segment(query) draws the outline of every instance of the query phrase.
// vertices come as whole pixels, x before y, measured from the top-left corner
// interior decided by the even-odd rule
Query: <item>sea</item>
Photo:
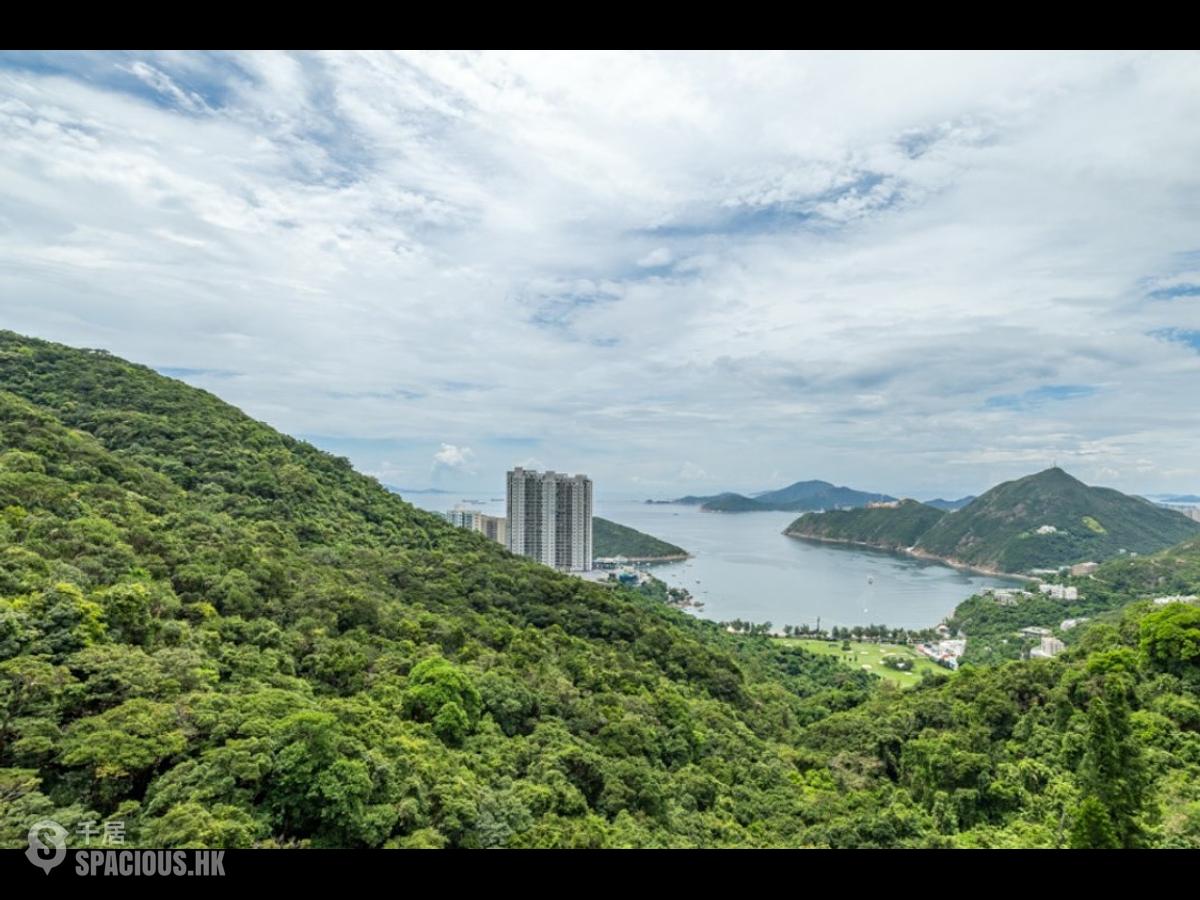
[[[776,630],[786,625],[831,627],[875,624],[908,628],[931,628],[952,612],[958,603],[988,587],[1012,587],[1016,581],[964,571],[901,554],[795,539],[782,533],[798,514],[783,512],[717,513],[677,504],[647,504],[641,499],[596,496],[595,514],[675,544],[692,554],[688,560],[650,565],[653,574],[672,586],[686,588],[704,607],[690,610],[695,615],[723,623],[737,619],[757,623],[770,622]],[[492,515],[504,515],[505,502],[500,494],[461,496],[451,493],[401,495],[420,508],[441,512],[462,505]]]

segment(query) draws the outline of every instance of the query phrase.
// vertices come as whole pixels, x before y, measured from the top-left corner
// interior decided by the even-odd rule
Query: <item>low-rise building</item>
[[[1020,630],[1020,636],[1028,638],[1040,638],[1052,635],[1052,630],[1048,628],[1039,626],[1028,626]]]
[[[915,650],[938,664],[955,671],[959,666],[959,660],[965,653],[966,642],[965,638],[955,640],[945,640],[934,643],[919,643],[915,646]]]
[[[1088,617],[1066,618],[1060,625],[1060,630],[1064,631],[1068,631],[1089,620]]]
[[[998,588],[994,589],[989,589],[984,593],[993,597],[998,606],[1015,606],[1021,598],[1030,596],[1028,592],[1022,589],[1014,588]]]
[[[1070,573],[1072,576],[1079,577],[1090,575],[1096,571],[1099,567],[1099,563],[1092,561],[1088,561],[1071,566]]]
[[[1042,638],[1039,646],[1031,649],[1029,654],[1031,658],[1051,658],[1062,652],[1065,648],[1065,644],[1057,638],[1050,636]]]
[[[1196,603],[1200,598],[1196,595],[1173,595],[1154,598],[1152,602],[1156,605],[1166,605],[1172,603]]]
[[[1044,583],[1039,585],[1039,590],[1053,599],[1069,602],[1079,600],[1078,587]]]

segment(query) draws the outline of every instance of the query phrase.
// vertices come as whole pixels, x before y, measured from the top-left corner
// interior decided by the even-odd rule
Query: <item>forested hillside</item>
[[[0,344],[0,824],[6,846],[21,844],[31,816],[51,816],[69,828],[84,819],[124,819],[130,839],[153,845],[525,846],[718,845],[807,842],[809,795],[796,791],[810,765],[791,748],[799,725],[864,699],[870,679],[813,656],[780,659],[753,645],[740,652],[720,630],[624,590],[589,584],[508,554],[495,543],[413,508],[340,460],[260,425],[212,396],[113,357],[2,334]]]
[[[686,558],[688,554],[684,549],[638,530],[600,517],[593,517],[593,555],[598,558],[623,556],[632,559],[679,559]]]
[[[0,844],[22,847],[30,821],[49,816],[73,831],[84,821],[125,821],[128,843],[148,846],[581,847],[636,846],[1200,846],[1200,610],[1133,604],[1116,621],[1091,628],[1065,658],[964,671],[899,694],[867,674],[764,637],[736,636],[622,588],[590,584],[512,556],[493,542],[415,509],[342,461],[274,431],[207,394],[111,356],[0,333]]]
[[[1179,513],[1111,489],[1088,486],[1056,467],[1026,477],[998,485],[951,514],[907,499],[897,508],[871,508],[803,515],[786,530],[787,535],[869,544],[888,549],[911,549],[920,554],[962,565],[1020,574],[1038,568],[1053,568],[1085,561],[1104,561],[1126,553],[1153,553],[1200,534],[1200,525]]]
[[[1200,525],[1175,512],[1111,489],[1087,485],[1057,467],[996,486],[953,514],[943,517],[919,542],[921,550],[968,564],[993,567],[1013,573],[1040,567],[1051,567],[1091,560],[1104,561],[1124,552],[1152,553],[1200,533]]]
[[[903,500],[895,507],[880,507],[849,510],[832,510],[822,513],[809,513],[799,518],[788,527],[785,533],[791,536],[850,543],[862,543],[885,549],[906,549],[917,543],[918,539],[939,521],[946,513],[930,506],[911,500]]]

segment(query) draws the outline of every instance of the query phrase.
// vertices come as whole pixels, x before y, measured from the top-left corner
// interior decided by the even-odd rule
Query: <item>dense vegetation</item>
[[[947,513],[913,500],[904,500],[896,507],[880,507],[851,510],[833,510],[822,513],[810,513],[800,517],[787,528],[785,533],[791,536],[843,542],[856,542],[890,550],[910,548]]]
[[[701,506],[702,510],[712,512],[746,512],[769,511],[772,507],[740,494],[732,493],[725,493],[705,499]]]
[[[793,749],[800,726],[866,698],[871,679],[814,656],[778,656],[631,591],[587,583],[508,554],[499,545],[412,507],[339,459],[272,431],[211,396],[110,356],[0,334],[0,833],[6,846],[19,846],[32,817],[50,816],[73,830],[84,819],[123,819],[129,839],[152,845],[543,846],[819,844],[809,814],[820,798],[795,790],[815,763]]]
[[[1105,563],[1091,575],[1077,577],[1055,577],[1050,581],[1076,587],[1078,600],[1066,601],[1053,599],[1031,588],[1027,596],[1014,597],[1010,604],[1000,604],[989,594],[972,597],[960,604],[947,622],[948,627],[970,636],[965,659],[970,663],[988,663],[1020,658],[1028,648],[1038,643],[1037,639],[1020,637],[1019,630],[1032,626],[1048,628],[1069,645],[1079,640],[1085,631],[1073,623],[1067,630],[1061,627],[1064,622],[1113,620],[1132,602],[1195,594],[1200,586],[1200,539],[1193,539],[1152,555],[1135,557],[1123,556]]]
[[[591,584],[510,555],[495,543],[415,509],[339,459],[276,432],[206,394],[111,356],[0,334],[0,845],[21,847],[30,821],[49,816],[76,833],[84,821],[122,820],[129,843],[156,846],[548,847],[553,846],[1200,846],[1200,611],[1182,604],[1159,609],[1136,603],[1089,629],[1064,658],[961,671],[901,693],[860,672],[765,636],[732,634],[622,587]]]
[[[651,559],[672,559],[685,558],[688,551],[645,533],[600,517],[593,517],[593,556],[598,557],[612,557],[623,556],[630,559],[642,560]]]
[[[790,526],[787,533],[871,544],[886,548],[909,547],[923,554],[963,565],[1016,573],[1092,560],[1103,561],[1125,553],[1147,553],[1160,550],[1200,533],[1200,525],[1179,513],[1107,488],[1089,487],[1056,467],[1034,475],[998,485],[952,514],[944,514],[924,504],[925,514],[905,501],[902,514],[891,517],[877,515],[878,510],[856,510],[835,515],[826,522],[824,516],[803,516]],[[922,533],[915,530],[922,521],[929,525]]]

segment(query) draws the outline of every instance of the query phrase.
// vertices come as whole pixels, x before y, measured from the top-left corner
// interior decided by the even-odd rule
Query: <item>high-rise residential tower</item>
[[[592,565],[592,481],[584,475],[570,476],[550,471],[544,473],[516,468],[507,473],[507,516],[508,548],[514,553],[534,559],[546,565],[569,571],[589,571]]]

